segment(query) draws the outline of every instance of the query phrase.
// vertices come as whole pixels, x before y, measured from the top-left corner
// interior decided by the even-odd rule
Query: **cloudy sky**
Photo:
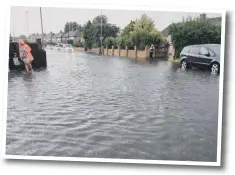
[[[64,24],[68,21],[75,21],[79,24],[85,24],[88,20],[92,20],[95,16],[100,15],[101,11],[100,9],[95,10],[95,9],[57,8],[47,7],[43,7],[42,10],[43,26],[43,30],[47,33],[51,31],[57,34],[59,31],[64,29]],[[181,21],[183,17],[193,16],[191,17],[199,16],[199,13],[177,12],[163,12],[145,11],[123,10],[104,10],[103,8],[102,13],[108,17],[108,22],[114,24],[115,24],[121,28],[124,28],[130,21],[138,18],[144,13],[146,14],[154,20],[156,28],[161,31],[166,27],[173,22]],[[38,7],[12,7],[11,10],[10,34],[14,32],[14,36],[18,36],[22,34],[24,35],[28,35],[28,33],[41,33],[40,8]],[[222,15],[220,14],[207,14],[208,17],[217,17]],[[27,23],[27,16],[28,18],[28,26]]]

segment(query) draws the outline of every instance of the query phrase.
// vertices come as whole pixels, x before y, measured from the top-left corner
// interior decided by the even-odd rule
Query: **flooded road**
[[[9,72],[8,95],[7,140],[6,153],[12,155],[52,156],[75,157],[110,158],[132,159],[169,160],[212,161],[216,161],[217,141],[218,104],[219,94],[219,76],[213,75],[208,72],[195,69],[185,71],[173,66],[168,62],[162,61],[151,63],[143,61],[136,61],[115,57],[100,56],[83,53],[59,53],[47,51],[48,66],[46,70],[37,71],[32,75],[27,75],[23,72]]]

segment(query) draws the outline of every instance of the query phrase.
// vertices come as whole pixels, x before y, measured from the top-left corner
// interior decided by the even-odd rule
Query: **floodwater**
[[[195,69],[184,71],[166,61],[158,61],[150,63],[146,61],[135,61],[124,58],[101,56],[77,52],[71,53],[58,53],[48,50],[48,68],[43,70],[35,70],[34,74],[28,75],[23,72],[9,72],[6,154],[11,155],[51,156],[70,157],[110,158],[133,159],[164,160],[199,161],[216,161],[217,151],[217,139],[219,84],[219,76],[212,75],[207,71]]]

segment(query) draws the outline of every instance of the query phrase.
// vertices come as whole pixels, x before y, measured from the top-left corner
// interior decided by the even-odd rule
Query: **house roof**
[[[58,33],[54,35],[53,34],[53,38],[57,38],[57,37],[59,33]]]
[[[63,37],[79,37],[80,35],[80,31],[78,30],[74,30],[76,31],[70,31],[64,34]]]
[[[36,39],[40,37],[40,34],[35,34],[34,39]]]
[[[65,33],[62,32],[58,33],[54,35],[53,34],[53,38],[61,38],[64,34]]]
[[[74,30],[72,36],[75,37],[80,37],[80,31],[79,30],[75,30],[75,32]]]
[[[169,34],[169,26],[168,26],[161,32],[164,37],[167,37]]]
[[[214,18],[210,18],[209,17],[208,22],[210,22],[214,24],[221,24],[222,18],[220,17],[215,17]]]
[[[71,36],[71,35],[73,31],[70,31],[66,33],[61,37],[65,37],[63,38],[67,37]]]
[[[34,34],[36,33],[32,34],[28,37],[31,39],[36,39],[38,34]]]
[[[22,39],[26,39],[26,36],[24,35],[20,35],[19,38]]]
[[[15,41],[19,41],[20,39],[20,37],[13,37],[14,42]]]
[[[35,38],[37,39],[42,38],[42,34],[37,34]],[[45,32],[43,35],[44,39],[46,36]]]
[[[46,36],[47,39],[51,39],[51,37],[55,34],[51,32],[52,33],[48,33]]]

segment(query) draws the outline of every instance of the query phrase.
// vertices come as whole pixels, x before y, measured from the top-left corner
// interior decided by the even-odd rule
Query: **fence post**
[[[134,51],[135,56],[134,54],[135,60],[137,57],[137,47],[135,45],[134,49],[135,53]]]
[[[106,54],[104,52],[104,48],[102,44],[101,49],[101,54],[105,55],[103,54]]]
[[[120,46],[118,44],[118,56],[120,56]]]
[[[112,46],[112,57],[114,54],[114,46]]]
[[[156,48],[155,46],[153,54],[153,59],[156,59],[157,53],[159,53],[159,48]]]
[[[127,46],[125,47],[126,53],[126,57],[128,57],[128,47]]]
[[[108,55],[108,46],[106,44],[106,55]]]
[[[145,59],[148,59],[149,57],[148,46],[145,46]]]
[[[171,43],[168,48],[168,59],[169,61],[173,61],[174,57],[173,50],[173,46]]]

